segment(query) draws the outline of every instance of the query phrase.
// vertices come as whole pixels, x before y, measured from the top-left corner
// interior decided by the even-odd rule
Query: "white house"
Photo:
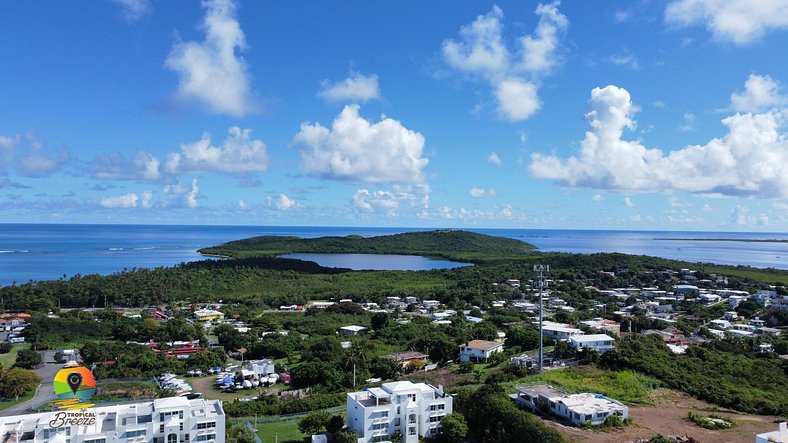
[[[731,327],[731,323],[729,321],[725,320],[715,319],[717,320],[712,320],[710,321],[710,325],[715,328],[723,330],[732,328]]]
[[[351,325],[349,326],[340,327],[338,333],[344,336],[354,336],[367,333],[369,328],[365,327],[356,325]]]
[[[460,346],[460,361],[470,361],[477,362],[486,361],[493,353],[503,352],[503,344],[497,342],[482,340],[473,340]]]
[[[570,337],[569,342],[573,348],[579,351],[585,348],[595,349],[600,355],[614,348],[614,339],[608,335],[604,334],[586,334],[584,335],[577,335]]]
[[[571,327],[549,322],[543,322],[542,328],[544,337],[550,338],[556,340],[567,340],[573,336],[586,334],[582,330]]]
[[[267,378],[270,375],[276,373],[275,369],[275,365],[274,361],[267,359],[261,360],[255,360],[249,361],[243,371],[244,379],[248,374],[259,380]]]
[[[99,407],[93,407],[80,411],[57,411],[0,417],[0,425],[6,443],[46,442],[51,443],[194,443],[200,442],[221,443],[225,442],[225,417],[221,401],[200,399],[190,400],[184,397],[170,397],[146,402]],[[68,413],[82,413],[88,424],[82,425],[69,425],[67,420],[75,417],[66,417]]]
[[[755,443],[768,443],[772,442],[781,443],[788,443],[788,427],[784,421],[779,424],[778,430],[770,432],[759,434],[756,435]]]
[[[387,442],[395,431],[400,431],[403,436],[403,443],[416,443],[421,438],[435,437],[440,431],[440,423],[443,418],[452,412],[452,397],[444,393],[441,387],[436,388],[424,383],[413,383],[409,381],[384,383],[380,388],[369,388],[363,391],[348,393],[346,399],[347,428],[358,433],[358,443],[379,442]]]
[[[569,395],[548,385],[536,385],[525,387],[516,387],[516,393],[511,396],[515,401],[517,405],[535,411],[547,410],[551,413],[567,420],[577,427],[588,422],[594,425],[601,425],[608,416],[614,415],[619,416],[622,420],[628,418],[628,407],[618,401],[599,394],[585,393]]]

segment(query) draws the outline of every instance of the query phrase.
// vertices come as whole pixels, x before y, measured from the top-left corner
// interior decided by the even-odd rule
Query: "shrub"
[[[12,348],[12,346],[11,344],[6,342],[2,342],[1,344],[0,342],[0,354],[6,354],[10,352]]]

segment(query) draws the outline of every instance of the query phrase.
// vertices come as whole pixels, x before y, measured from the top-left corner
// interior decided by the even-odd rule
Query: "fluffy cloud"
[[[494,197],[497,195],[495,189],[488,189],[476,187],[472,187],[469,191],[469,195],[474,198],[483,198]]]
[[[558,11],[558,1],[550,4],[539,4],[534,12],[540,17],[534,35],[521,36],[519,40],[520,47],[511,52],[506,46],[503,37],[503,11],[495,5],[488,14],[479,16],[470,24],[460,28],[460,42],[448,39],[443,42],[442,51],[446,64],[459,71],[489,82],[498,105],[497,109],[500,116],[511,121],[520,121],[530,118],[539,108],[537,79],[552,70],[558,62],[557,53],[559,36],[564,33],[568,25],[568,19]]]
[[[93,159],[90,164],[91,175],[96,178],[103,179],[154,181],[161,179],[160,162],[153,154],[143,151],[138,151],[128,160],[120,153],[112,153],[101,155]]]
[[[521,121],[529,118],[537,112],[541,105],[538,97],[537,88],[534,84],[517,78],[511,78],[502,81],[495,87],[495,95],[498,102],[498,113],[504,118],[511,121]]]
[[[284,193],[280,193],[276,198],[268,197],[267,200],[267,204],[269,207],[273,207],[281,211],[284,211],[292,209],[298,209],[304,207],[298,203],[294,200],[288,197]]]
[[[386,118],[377,123],[373,123],[359,116],[359,105],[347,105],[333,121],[331,129],[324,127],[318,123],[302,123],[300,130],[294,138],[294,142],[301,147],[302,169],[310,175],[342,181],[377,184],[382,183],[423,183],[425,179],[422,169],[428,164],[428,159],[422,157],[425,140],[421,134],[405,127],[397,120]]]
[[[487,158],[488,162],[497,166],[501,166],[502,162],[499,156],[494,152],[492,152]]]
[[[365,212],[381,214],[389,216],[399,216],[399,210],[402,204],[412,208],[420,207],[425,210],[429,205],[429,189],[427,185],[405,186],[394,185],[392,191],[377,190],[379,191],[371,191],[367,189],[360,189],[355,192],[351,201],[351,205],[358,210]]]
[[[742,0],[676,0],[667,5],[665,13],[666,22],[680,26],[704,25],[717,40],[730,41],[739,45],[750,43],[759,39],[768,31],[788,28],[788,3],[781,0],[764,0],[760,1]]]
[[[736,92],[731,95],[731,107],[738,112],[761,112],[788,103],[788,97],[781,95],[781,84],[767,75],[763,76],[751,74],[745,83],[744,91]]]
[[[21,174],[31,177],[47,177],[58,171],[69,162],[70,158],[69,150],[65,148],[60,148],[53,152],[49,150],[37,147],[33,147],[18,159],[17,168]]]
[[[112,0],[121,7],[122,12],[124,19],[129,23],[133,23],[152,12],[152,6],[149,0]]]
[[[625,197],[623,200],[624,205],[629,208],[631,208],[635,206],[634,201],[633,203],[630,197]]]
[[[729,130],[723,137],[714,139],[701,146],[690,146],[664,154],[660,149],[649,149],[638,141],[629,141],[622,139],[624,129],[634,129],[633,115],[636,110],[626,89],[611,85],[604,88],[595,88],[591,93],[590,110],[586,116],[591,128],[582,142],[579,154],[563,160],[553,155],[533,153],[530,170],[533,176],[554,180],[564,186],[631,191],[655,191],[674,190],[696,193],[767,198],[788,197],[788,175],[784,173],[784,165],[788,164],[788,139],[782,130],[787,122],[788,111],[775,109],[759,114],[737,114],[721,120]]]
[[[597,202],[602,202],[604,199],[604,197],[600,194],[597,193],[592,196],[592,201]]]
[[[350,76],[343,81],[335,83],[331,83],[327,80],[323,82],[321,91],[317,95],[328,102],[341,102],[345,101],[358,102],[366,102],[370,100],[379,99],[381,95],[378,83],[378,75],[365,76],[357,72],[352,72]]]
[[[18,146],[20,142],[20,138],[18,135],[13,137],[0,135],[0,151],[10,151],[14,149]]]
[[[694,131],[696,128],[695,124],[696,122],[696,114],[689,112],[685,112],[683,116],[683,123],[679,129],[685,132]]]
[[[523,36],[520,40],[522,47],[520,68],[526,71],[539,72],[549,71],[557,64],[556,55],[559,36],[565,31],[569,23],[567,19],[558,9],[559,2],[548,4],[539,4],[534,12],[540,17],[534,36]]]
[[[191,182],[191,186],[184,185],[180,183],[169,184],[165,186],[163,190],[165,194],[161,201],[162,205],[165,207],[183,207],[194,208],[198,206],[197,195],[199,190],[197,180],[195,179]]]
[[[210,134],[205,133],[199,141],[180,145],[180,152],[170,153],[165,164],[165,171],[175,174],[193,172],[218,172],[234,174],[265,171],[268,166],[269,157],[264,143],[260,140],[251,138],[251,129],[241,129],[237,127],[230,127],[228,131],[228,135],[221,147],[213,147]]]
[[[640,68],[639,61],[634,56],[626,54],[628,55],[611,55],[606,60],[615,65],[620,66],[627,67],[634,70],[638,70]]]
[[[123,195],[108,197],[101,200],[100,203],[101,206],[107,208],[130,208],[137,207],[137,205],[139,198],[135,193],[129,193]]]
[[[255,110],[256,106],[251,96],[250,85],[250,76],[244,59],[236,54],[236,50],[240,51],[246,48],[245,36],[236,17],[236,3],[232,0],[210,0],[202,2],[207,11],[202,26],[207,36],[203,42],[177,42],[173,47],[165,63],[166,67],[176,72],[179,77],[179,86],[175,97],[182,102],[196,102],[206,106],[209,112],[239,117]]]

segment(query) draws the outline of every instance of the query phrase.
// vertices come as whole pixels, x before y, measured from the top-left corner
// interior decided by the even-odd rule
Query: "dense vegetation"
[[[462,414],[467,422],[469,433],[469,440],[473,442],[509,442],[516,441],[546,443],[557,443],[565,441],[560,433],[542,423],[533,415],[518,409],[499,385],[486,384],[472,392],[463,392],[456,397],[455,412]]]
[[[669,386],[710,402],[744,412],[773,415],[788,416],[788,385],[784,381],[788,375],[788,360],[761,358],[753,358],[736,353],[724,352],[696,346],[691,346],[684,355],[675,355],[657,336],[646,336],[620,340],[617,348],[606,353],[601,360],[604,365],[612,369],[634,369],[656,377]]]
[[[200,253],[236,257],[236,258],[263,255],[276,255],[300,252],[323,253],[405,254],[409,254],[455,258],[467,258],[490,256],[500,257],[518,255],[533,249],[533,245],[517,240],[474,233],[465,231],[445,230],[416,232],[370,237],[354,235],[343,237],[325,237],[304,239],[299,237],[263,236],[229,242],[219,246],[200,249]]]

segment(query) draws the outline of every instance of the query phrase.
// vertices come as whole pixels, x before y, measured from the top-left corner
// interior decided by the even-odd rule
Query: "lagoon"
[[[405,270],[412,271],[438,269],[447,269],[467,266],[471,266],[471,264],[439,259],[434,259],[422,256],[410,255],[375,254],[329,253],[290,253],[279,257],[315,262],[324,267],[341,268],[346,268],[354,270]]]

